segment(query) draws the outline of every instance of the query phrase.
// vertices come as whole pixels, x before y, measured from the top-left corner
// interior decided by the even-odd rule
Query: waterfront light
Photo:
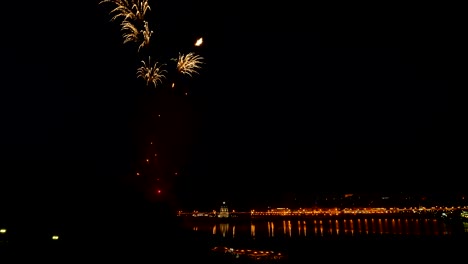
[[[52,238],[52,240],[58,240],[59,238],[59,236],[55,235],[53,235]]]
[[[7,230],[5,229],[0,229],[0,233],[6,233]]]

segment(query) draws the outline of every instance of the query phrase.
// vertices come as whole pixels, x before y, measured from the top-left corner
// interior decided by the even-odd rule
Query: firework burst
[[[177,69],[180,73],[189,75],[190,77],[194,73],[198,74],[197,70],[201,68],[202,61],[204,58],[191,52],[185,55],[179,53],[179,56],[177,60]]]
[[[123,20],[131,19],[135,19],[136,17],[132,10],[132,4],[133,0],[132,1],[128,0],[104,0],[98,3],[100,4],[111,3],[117,6],[113,9],[109,13],[114,16],[111,19],[111,21],[115,21],[119,18],[123,18]]]
[[[153,32],[149,29],[148,22],[146,21],[144,21],[144,30],[141,30],[141,33],[143,37],[142,42],[139,46],[138,49],[139,52],[141,48],[147,46],[149,46],[150,38]]]
[[[137,78],[141,78],[145,80],[147,86],[151,83],[156,87],[158,82],[162,84],[162,79],[166,76],[163,74],[167,72],[161,67],[165,65],[166,64],[162,64],[158,66],[158,62],[155,62],[152,66],[151,63],[151,59],[149,56],[148,61],[148,65],[145,61],[141,61],[143,65],[137,69]]]
[[[98,3],[100,4],[111,3],[117,6],[109,12],[113,16],[110,21],[114,21],[119,18],[123,18],[123,20],[131,19],[140,21],[144,20],[147,11],[151,9],[148,3],[148,0],[104,0]]]
[[[136,19],[140,20],[144,20],[145,15],[148,10],[152,10],[151,9],[148,3],[148,0],[133,0],[132,10],[134,10],[134,12]]]
[[[121,24],[122,28],[121,29],[122,33],[123,31],[122,35],[124,39],[123,43],[133,42],[137,42],[139,39],[139,33],[140,33],[136,26],[132,23],[130,21],[124,20]]]

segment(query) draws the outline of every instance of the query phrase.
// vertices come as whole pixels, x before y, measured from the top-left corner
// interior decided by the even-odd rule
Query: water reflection
[[[226,235],[229,231],[229,223],[220,223],[219,226],[220,226],[220,230],[222,234],[223,237],[226,237]]]
[[[255,237],[255,227],[254,223],[251,223],[251,228],[250,226],[251,233],[251,235],[254,239]]]
[[[307,236],[307,230],[306,225],[306,221],[303,221],[304,236]]]
[[[339,229],[340,231],[339,225],[339,221],[337,220],[335,220],[335,226],[336,234],[339,235]]]
[[[363,233],[367,235],[369,235],[369,229],[370,229],[369,225],[369,221],[368,219],[364,219],[363,222]]]
[[[320,235],[323,236],[323,227],[322,220],[319,220],[320,226]]]
[[[306,237],[360,236],[381,235],[388,234],[400,236],[444,236],[451,235],[453,228],[442,220],[436,219],[387,218],[356,218],[352,219],[334,219],[286,220],[260,220],[248,222],[218,223],[202,223],[198,222],[191,225],[191,229],[195,231],[212,233],[215,236],[219,236],[225,238],[244,238],[248,237],[255,238],[269,238],[278,237],[283,238]],[[468,223],[464,223],[460,226],[461,232],[468,232]],[[312,229],[314,232],[307,232]]]
[[[301,236],[301,225],[299,220],[298,223],[298,235]]]

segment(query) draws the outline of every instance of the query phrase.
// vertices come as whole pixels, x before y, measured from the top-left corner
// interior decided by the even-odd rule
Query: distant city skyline
[[[214,199],[206,203],[194,204],[182,206],[178,209],[190,210],[200,210],[205,211],[218,210],[224,203],[228,208],[246,211],[253,209],[286,208],[294,209],[303,208],[327,208],[336,207],[340,208],[367,207],[402,207],[437,206],[461,206],[468,205],[468,193],[464,192],[452,193],[446,193],[442,192],[438,193],[430,192],[431,193],[401,192],[394,193],[388,192],[374,193],[320,193],[312,194],[307,197],[292,197],[288,200],[274,202],[262,201],[239,201],[228,199],[224,200]]]

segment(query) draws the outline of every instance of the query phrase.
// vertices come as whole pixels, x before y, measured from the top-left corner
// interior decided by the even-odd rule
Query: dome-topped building
[[[219,218],[227,218],[229,217],[229,213],[228,208],[225,202],[224,201],[220,208],[220,211],[218,215]]]

